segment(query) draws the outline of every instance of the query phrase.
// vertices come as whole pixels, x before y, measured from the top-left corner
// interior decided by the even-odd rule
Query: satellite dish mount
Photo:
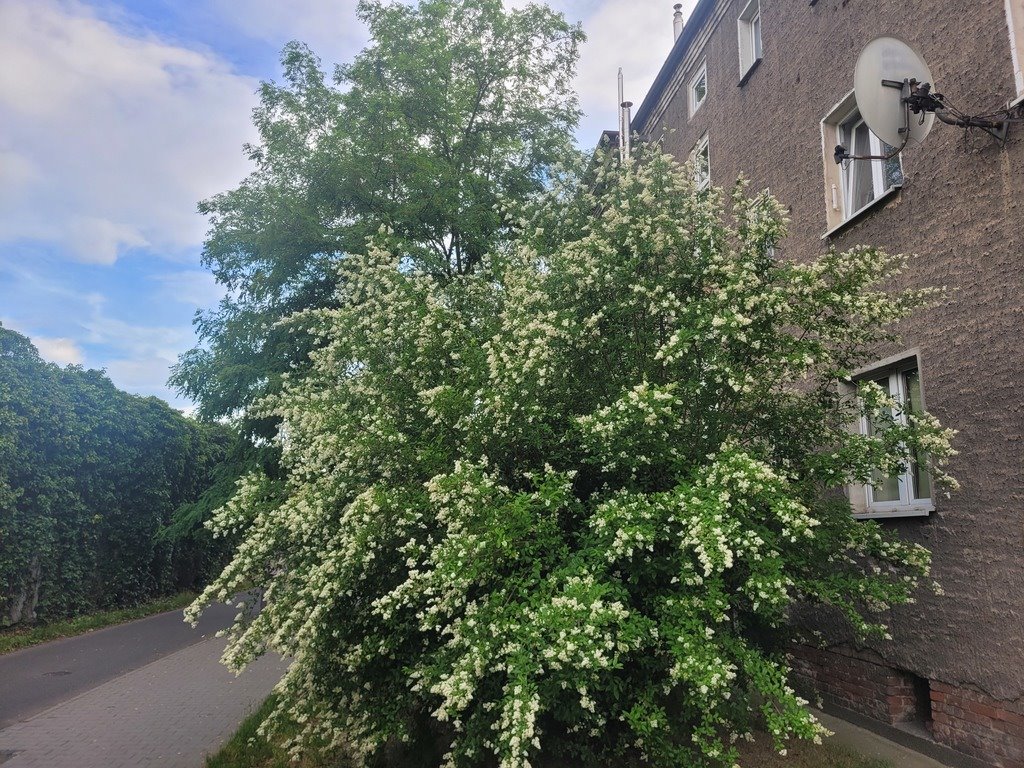
[[[871,131],[890,149],[878,155],[852,155],[843,144],[835,146],[834,159],[837,164],[854,160],[892,160],[912,141],[919,143],[926,137],[935,119],[947,124],[964,128],[979,128],[1004,144],[1010,122],[1021,119],[1006,108],[982,115],[972,116],[961,112],[950,105],[942,94],[933,92],[931,73],[924,61],[905,43],[895,38],[883,37],[874,40],[866,46],[858,59],[855,74],[855,96],[861,116]]]

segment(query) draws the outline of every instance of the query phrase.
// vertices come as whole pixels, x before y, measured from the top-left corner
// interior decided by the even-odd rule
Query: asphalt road
[[[0,730],[96,687],[107,681],[213,636],[218,630],[228,627],[238,611],[231,605],[214,605],[207,608],[195,630],[184,622],[180,609],[73,637],[61,639],[0,656]]]

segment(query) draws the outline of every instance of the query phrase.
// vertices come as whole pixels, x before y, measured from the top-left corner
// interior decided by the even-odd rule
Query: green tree
[[[230,558],[231,548],[237,543],[233,537],[216,539],[204,524],[218,508],[232,497],[238,479],[253,468],[252,458],[234,430],[222,424],[198,422],[190,435],[191,447],[188,453],[188,464],[177,483],[180,499],[170,519],[157,535],[157,541],[171,546],[173,551],[174,582],[179,588],[197,590],[208,584]]]
[[[292,659],[274,719],[302,723],[307,742],[343,744],[361,764],[387,751],[402,765],[527,766],[537,759],[581,765],[733,766],[736,738],[758,724],[776,740],[817,737],[822,730],[787,683],[788,613],[799,603],[838,609],[862,636],[886,633],[875,612],[908,601],[928,569],[928,552],[871,522],[856,522],[838,487],[889,472],[927,450],[934,479],[941,482],[951,434],[924,413],[894,419],[899,406],[873,384],[850,393],[839,385],[891,331],[889,326],[936,296],[931,290],[884,291],[906,261],[865,247],[797,262],[775,258],[772,247],[785,235],[782,208],[769,197],[696,192],[690,174],[653,150],[639,150],[636,164],[602,170],[588,184],[561,183],[529,214],[521,241],[461,276],[407,269],[405,251],[381,247],[347,261],[334,308],[296,317],[318,337],[311,368],[261,404],[258,413],[281,420],[282,473],[252,473],[214,519],[215,533],[244,535],[233,560],[190,612],[254,582],[265,587],[265,609],[236,623],[225,659],[238,668],[270,648]],[[890,425],[868,436],[845,428],[865,414]]]
[[[580,113],[571,86],[582,31],[542,5],[507,10],[499,0],[423,0],[417,5],[361,0],[357,15],[369,28],[371,44],[329,82],[314,54],[299,42],[288,45],[283,53],[284,84],[264,83],[254,118],[260,140],[247,151],[257,169],[236,188],[200,204],[213,223],[202,258],[228,293],[217,309],[196,315],[199,346],[180,357],[171,382],[198,403],[203,418],[245,415],[240,431],[255,446],[275,434],[276,420],[256,418],[246,409],[264,393],[278,391],[283,374],[306,365],[312,340],[302,333],[280,327],[278,321],[300,310],[333,306],[338,263],[349,254],[366,252],[366,238],[385,228],[395,249],[413,266],[445,278],[471,271],[516,228],[502,210],[502,199],[522,199],[541,190],[550,165],[564,155]]]

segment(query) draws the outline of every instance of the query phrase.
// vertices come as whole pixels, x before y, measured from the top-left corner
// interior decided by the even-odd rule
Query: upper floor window
[[[822,120],[823,159],[825,171],[827,220],[830,231],[852,218],[903,185],[903,173],[900,155],[887,160],[847,160],[836,166],[833,151],[836,145],[842,145],[854,156],[889,154],[893,149],[872,133],[861,117],[852,92]]]
[[[887,476],[876,470],[870,484],[850,488],[850,497],[854,511],[858,516],[877,517],[914,516],[927,514],[933,510],[931,479],[927,470],[927,456],[914,454],[902,472]],[[906,424],[908,415],[924,413],[923,396],[920,374],[916,357],[869,372],[860,379],[874,382],[890,395],[896,405],[888,424]],[[871,437],[886,429],[888,423],[865,416],[861,418],[860,432]]]
[[[692,117],[704,102],[707,96],[707,71],[706,60],[701,64],[693,78],[691,79],[689,87],[689,112]]]
[[[693,166],[694,179],[697,189],[701,191],[706,190],[710,187],[711,182],[710,175],[710,161],[709,142],[708,135],[705,133],[696,143],[690,155],[690,160]]]
[[[1024,97],[1024,0],[1007,0],[1006,4],[1007,22],[1009,30],[1011,60],[1014,72],[1015,85],[1018,97]]]
[[[741,12],[738,21],[739,49],[741,80],[750,70],[762,58],[761,22],[759,0],[750,0]]]
[[[864,160],[846,161],[840,167],[843,185],[843,198],[846,210],[852,215],[880,197],[886,190],[902,185],[903,181],[901,162],[898,155],[888,160]],[[849,148],[851,153],[856,156],[889,154],[893,148],[879,139],[869,129],[859,112],[855,110],[839,125],[840,144]]]

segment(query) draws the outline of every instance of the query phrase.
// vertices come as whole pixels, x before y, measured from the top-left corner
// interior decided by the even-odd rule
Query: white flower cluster
[[[303,313],[288,321],[318,339],[308,372],[286,378],[281,393],[260,404],[259,413],[280,423],[281,472],[248,476],[210,524],[215,534],[239,539],[234,558],[188,613],[255,585],[265,590],[263,612],[238,616],[224,659],[237,669],[270,648],[292,659],[273,720],[298,730],[296,744],[338,745],[363,764],[383,746],[413,740],[447,735],[449,765],[525,768],[541,751],[611,760],[627,749],[655,765],[736,763],[736,743],[758,720],[775,738],[817,738],[822,730],[787,683],[787,667],[754,632],[783,635],[796,602],[830,604],[864,634],[885,634],[870,611],[909,601],[928,568],[927,551],[853,519],[831,491],[838,484],[906,461],[913,450],[938,467],[951,455],[951,433],[926,414],[914,414],[877,437],[854,434],[845,424],[868,408],[893,410],[880,391],[843,399],[837,386],[892,323],[935,296],[926,289],[887,294],[878,286],[907,262],[866,248],[798,264],[774,257],[772,248],[786,229],[780,206],[765,195],[747,199],[741,184],[728,206],[720,192],[700,193],[671,160],[644,149],[623,169],[599,169],[586,185],[562,187],[521,215],[523,235],[476,274],[442,279],[409,269],[399,256],[375,247],[344,261],[336,309]]]

